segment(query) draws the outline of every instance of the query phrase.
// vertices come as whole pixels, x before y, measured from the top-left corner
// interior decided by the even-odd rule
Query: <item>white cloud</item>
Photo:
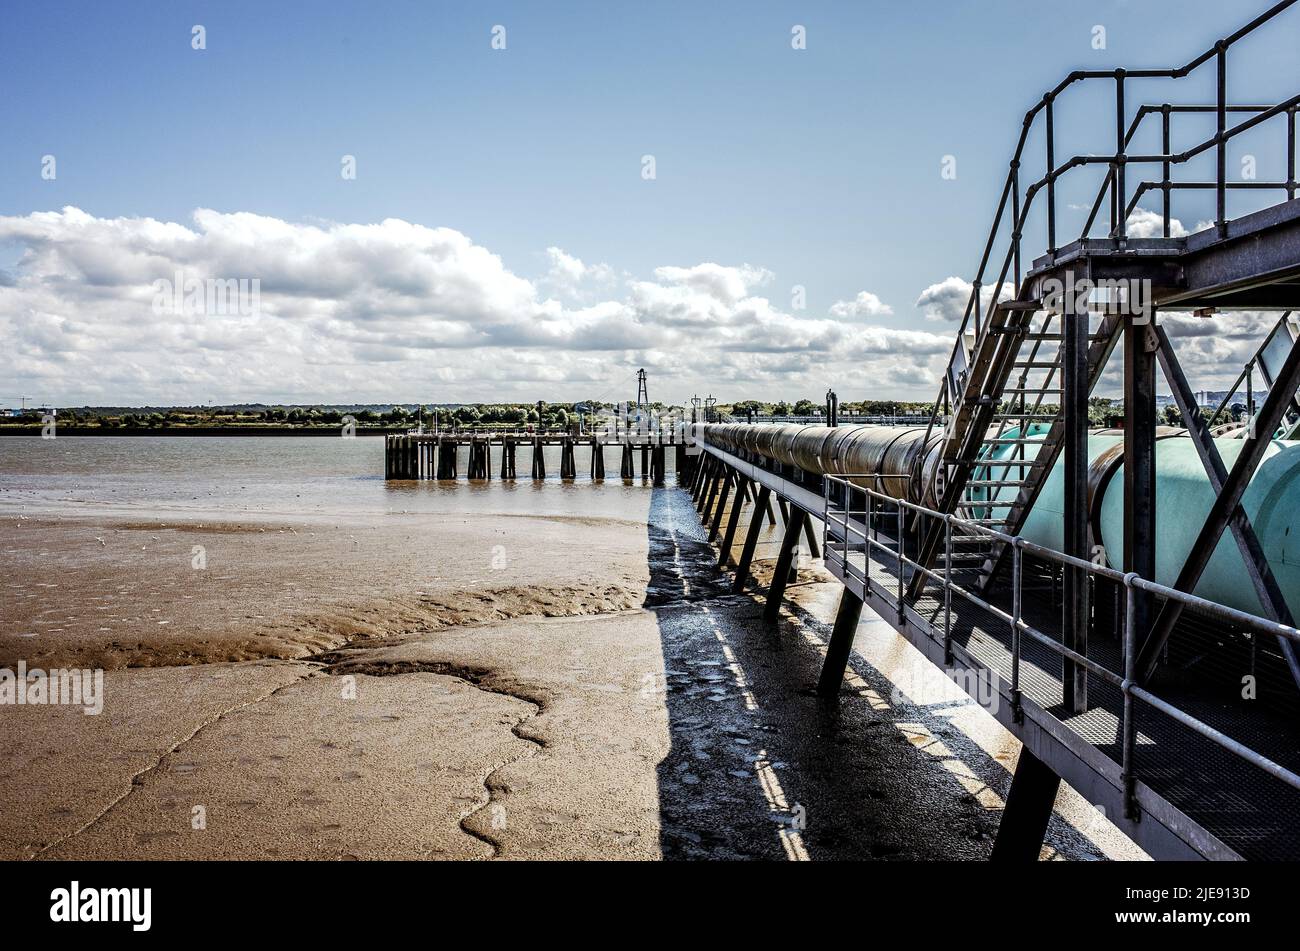
[[[1163,237],[1163,214],[1140,207],[1136,207],[1128,216],[1126,224],[1127,235],[1132,238],[1156,238]],[[1170,237],[1175,238],[1186,237],[1189,233],[1178,218],[1170,217]],[[1201,230],[1199,224],[1197,230]]]
[[[603,263],[588,265],[581,259],[553,246],[546,249],[549,269],[542,283],[562,296],[581,300],[588,299],[595,291],[609,289],[616,277],[613,267]]]
[[[769,271],[744,265],[738,268],[726,267],[713,263],[704,263],[690,267],[660,267],[655,270],[655,275],[660,281],[679,286],[693,293],[704,295],[725,304],[734,304],[746,296],[751,289],[768,283],[773,276]]]
[[[955,276],[950,276],[942,281],[929,286],[922,291],[915,304],[930,320],[952,322],[958,322],[963,318],[973,287],[972,283]],[[993,288],[981,287],[981,313],[986,313],[993,299]],[[1014,288],[1011,283],[1003,282],[1001,300],[1013,296]]]
[[[549,271],[534,283],[510,270],[500,257],[458,231],[390,219],[374,224],[294,223],[267,216],[199,209],[186,224],[143,218],[98,218],[72,207],[60,211],[0,218],[0,243],[21,249],[0,285],[0,374],[14,389],[57,404],[155,402],[457,400],[593,398],[621,399],[634,370],[643,365],[661,381],[656,396],[679,401],[699,387],[734,396],[793,396],[835,383],[846,398],[888,387],[889,395],[927,397],[951,343],[947,335],[796,316],[780,309],[761,292],[774,275],[760,266],[707,263],[658,267],[650,280],[619,279],[605,264],[590,265],[556,246],[546,250]],[[154,310],[155,280],[173,280],[179,271],[185,280],[259,280],[258,312],[226,316]],[[870,309],[880,302],[865,291],[852,304]]]
[[[867,291],[860,291],[852,301],[836,301],[829,309],[830,316],[844,320],[853,320],[893,314],[892,308],[880,300],[879,296]]]

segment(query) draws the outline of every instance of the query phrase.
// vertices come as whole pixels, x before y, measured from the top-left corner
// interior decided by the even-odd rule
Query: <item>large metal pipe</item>
[[[922,487],[932,484],[933,467],[937,464],[941,433],[933,431],[926,441],[924,428],[908,429],[880,426],[804,426],[789,424],[758,425],[738,424],[710,424],[697,427],[697,437],[718,448],[734,454],[754,454],[817,475],[832,474],[848,477],[851,482],[883,492],[893,497],[923,504],[933,504],[934,498],[922,498]]]
[[[754,454],[819,475],[836,474],[894,498],[931,506],[935,500],[922,497],[924,487],[932,485],[942,437],[937,431],[926,441],[925,430],[877,426],[734,425],[698,426],[697,438],[732,454]],[[1300,441],[1273,440],[1241,501],[1292,613],[1300,617]],[[1172,586],[1215,499],[1194,445],[1183,429],[1160,429],[1156,449],[1156,515],[1158,538],[1155,581]],[[1096,430],[1089,437],[1089,504],[1094,540],[1109,566],[1119,569],[1123,550],[1123,430]],[[1226,532],[1194,592],[1199,596],[1252,613],[1263,612],[1238,548]],[[1021,531],[1032,542],[1058,550],[1063,546],[1063,462],[1058,459]],[[1244,446],[1239,432],[1214,438],[1225,465],[1230,468]],[[987,454],[988,467],[976,479],[995,477],[1002,471],[996,463],[1016,453],[1015,444],[1003,443]],[[1048,427],[1040,424],[1027,429],[1026,439],[1042,438]],[[1012,485],[992,491],[1004,500],[1019,491]],[[1032,440],[1023,447],[1027,458],[1032,458],[1038,449]],[[1002,435],[1015,438],[1020,433],[1012,428]]]

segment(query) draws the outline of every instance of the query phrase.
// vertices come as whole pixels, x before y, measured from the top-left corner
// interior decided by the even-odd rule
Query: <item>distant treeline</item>
[[[573,403],[489,404],[459,404],[277,405],[249,404],[226,406],[155,407],[69,407],[57,409],[57,425],[92,428],[179,429],[190,427],[338,427],[351,420],[357,427],[391,428],[424,424],[427,428],[496,427],[534,426],[544,428],[563,428],[579,416],[613,410],[613,405],[592,401]],[[30,426],[41,423],[47,409],[30,409],[0,418],[0,425]],[[654,403],[651,408],[657,413],[680,408]]]
[[[428,428],[507,428],[514,427],[565,428],[578,418],[615,410],[615,404],[593,400],[567,403],[367,404],[266,405],[244,404],[225,406],[154,407],[89,406],[58,409],[57,425],[93,428],[178,429],[189,427],[338,427],[350,419],[359,428],[396,428],[423,424]],[[717,412],[736,418],[784,416],[816,417],[825,415],[825,403],[806,399],[791,401],[744,400],[716,405]],[[838,409],[841,417],[931,415],[934,402],[867,400],[841,402]],[[1089,421],[1093,426],[1114,425],[1124,416],[1122,400],[1094,396],[1089,401]],[[29,409],[0,417],[0,426],[29,426],[40,423],[47,409]],[[650,407],[655,414],[678,413],[690,418],[691,408],[655,402]],[[1163,421],[1170,426],[1183,424],[1176,406],[1168,405],[1163,409]],[[1246,408],[1236,402],[1225,411],[1224,420],[1240,421]],[[1058,407],[1044,403],[1039,412],[1054,413]],[[1200,410],[1208,420],[1212,411]]]
[[[800,399],[792,402],[786,401],[768,402],[756,400],[743,400],[722,406],[722,410],[739,419],[747,417],[751,411],[757,416],[824,416],[826,410],[825,401],[817,402],[807,399]],[[841,416],[863,415],[868,416],[927,415],[933,411],[934,402],[913,402],[903,401],[866,400],[862,401],[844,401],[839,403],[838,411]]]

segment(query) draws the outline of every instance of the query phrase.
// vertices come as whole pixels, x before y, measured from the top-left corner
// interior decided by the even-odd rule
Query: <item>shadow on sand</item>
[[[987,859],[1010,778],[1009,765],[994,759],[950,723],[949,713],[966,703],[913,704],[889,679],[854,653],[847,685],[833,701],[820,700],[813,692],[831,625],[788,602],[779,626],[764,625],[762,593],[730,594],[731,577],[718,569],[716,549],[709,545],[688,493],[678,488],[654,489],[648,527],[650,582],[644,607],[656,612],[665,667],[663,687],[672,747],[658,768],[662,851],[665,858],[866,859]],[[1098,857],[1099,853],[1083,836],[1054,816],[1046,843],[1073,858]]]

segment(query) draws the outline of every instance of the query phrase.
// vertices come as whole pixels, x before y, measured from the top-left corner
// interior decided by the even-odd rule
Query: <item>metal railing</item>
[[[1022,235],[1037,193],[1046,189],[1047,255],[1054,259],[1058,251],[1056,185],[1060,178],[1076,168],[1103,164],[1109,168],[1080,239],[1087,236],[1106,193],[1111,196],[1111,237],[1119,250],[1127,245],[1127,218],[1144,192],[1158,187],[1164,195],[1164,234],[1169,235],[1171,190],[1213,188],[1216,193],[1216,226],[1221,236],[1227,236],[1226,192],[1240,187],[1285,189],[1288,200],[1295,198],[1295,119],[1300,94],[1273,106],[1235,105],[1227,101],[1227,68],[1228,50],[1293,5],[1298,0],[1283,0],[1181,67],[1161,69],[1074,70],[1026,113],[949,361],[950,368],[963,369],[966,362],[965,337],[971,327],[977,346],[986,324],[982,322],[982,288],[1010,206],[1010,239],[989,304],[990,314],[1000,301],[1019,297],[1022,277]],[[1114,153],[1077,155],[1058,165],[1055,154],[1054,110],[1058,99],[1071,85],[1096,80],[1115,82]],[[1236,183],[1227,181],[1227,142],[1279,115],[1288,117],[1288,173],[1286,182]],[[1131,124],[1126,125],[1125,87],[1130,79],[1182,79],[1213,60],[1217,68],[1217,96],[1214,105],[1145,105],[1139,108]],[[1171,152],[1169,124],[1172,114],[1211,111],[1217,116],[1217,133],[1188,150]],[[1021,191],[1020,176],[1028,138],[1040,114],[1044,115],[1045,175]],[[1127,155],[1126,150],[1143,118],[1158,111],[1163,117],[1162,153]],[[1214,182],[1173,182],[1171,169],[1213,149],[1217,156],[1217,174]],[[930,428],[950,403],[960,399],[961,372],[944,374]],[[1140,164],[1161,165],[1161,181],[1143,182],[1130,203],[1127,188],[1127,167]],[[1228,114],[1251,113],[1250,118],[1228,128]],[[1002,296],[1009,276],[1013,277],[1010,298]]]
[[[931,417],[930,412],[909,414],[839,414],[837,418],[839,425],[921,426],[927,424]],[[826,425],[826,415],[799,416],[793,415],[754,416],[752,422],[756,424],[767,424],[786,423],[810,425]],[[746,422],[746,419],[739,419],[738,422]]]
[[[942,640],[946,662],[951,664],[953,653],[953,597],[962,598],[1007,625],[1010,643],[1009,697],[1015,722],[1023,720],[1021,666],[1025,637],[1119,689],[1123,699],[1120,715],[1121,777],[1127,809],[1135,810],[1134,785],[1140,768],[1135,758],[1136,703],[1143,703],[1300,792],[1300,775],[1152,693],[1137,681],[1133,601],[1139,591],[1178,602],[1217,621],[1300,643],[1300,630],[1092,562],[1073,557],[967,519],[894,498],[849,480],[873,479],[874,475],[826,475],[823,550],[825,563],[844,580],[856,579],[867,590],[891,602],[901,621],[906,611],[905,588],[909,576],[918,573],[941,587],[943,598]],[[1109,580],[1124,589],[1126,606],[1122,636],[1123,673],[1111,670],[1066,645],[1024,620],[1024,555]],[[952,560],[954,534],[1008,544],[1012,552],[1010,612],[958,582]],[[905,520],[935,519],[943,523],[945,554],[941,569],[929,568],[906,554],[903,543]],[[884,552],[880,581],[872,576],[872,551]],[[893,519],[894,536],[882,535],[878,522]],[[1002,677],[1002,673],[968,656],[968,661]],[[854,551],[865,555],[861,570],[849,555]],[[862,508],[853,508],[856,497],[863,500]],[[892,563],[894,578],[887,569]]]

